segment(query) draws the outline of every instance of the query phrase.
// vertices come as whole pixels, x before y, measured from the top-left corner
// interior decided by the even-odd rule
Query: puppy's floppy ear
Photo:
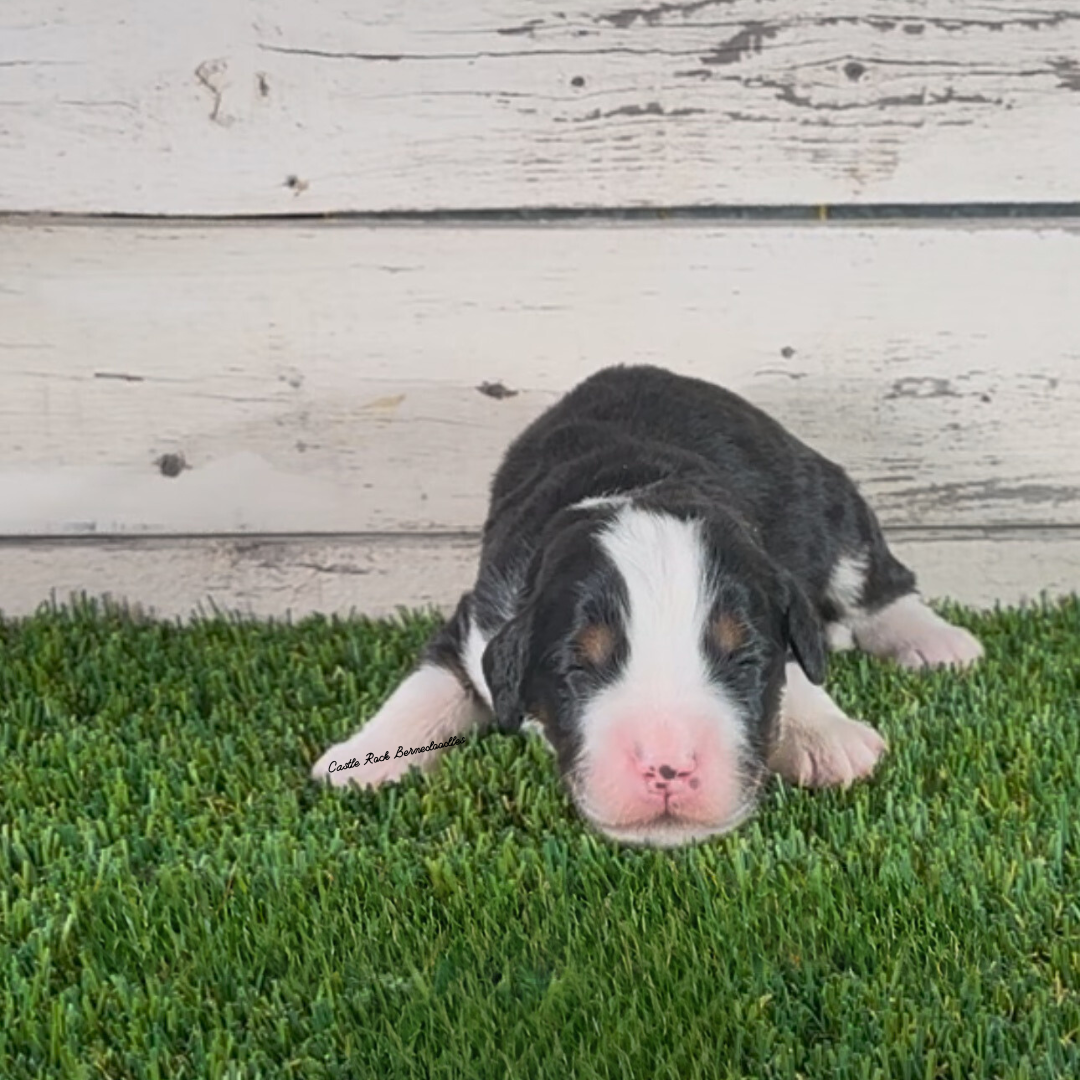
[[[826,641],[821,620],[800,585],[789,575],[785,574],[783,580],[786,605],[783,616],[783,632],[788,645],[809,679],[814,685],[821,685],[825,679],[827,663]]]
[[[482,668],[484,677],[492,696],[493,709],[498,727],[506,731],[515,731],[519,729],[526,710],[527,681],[532,639],[532,608],[526,607],[506,623],[489,642],[482,657]]]

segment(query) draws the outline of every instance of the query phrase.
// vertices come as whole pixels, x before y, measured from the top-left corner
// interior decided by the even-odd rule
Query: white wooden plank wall
[[[24,613],[52,593],[105,592],[174,616],[206,600],[262,615],[452,603],[471,579],[488,478],[508,440],[560,392],[607,362],[653,362],[727,383],[852,471],[928,592],[983,604],[1080,589],[1080,221],[747,225],[697,221],[537,223],[302,221],[297,213],[906,202],[1080,202],[1080,6],[1034,0],[1021,10],[1000,0],[856,0],[842,11],[824,0],[702,0],[631,7],[584,1],[558,12],[534,0],[482,0],[471,5],[213,0],[147,5],[128,0],[0,5],[0,611]],[[106,214],[162,216],[123,224]]]
[[[674,225],[480,227],[238,226],[7,227],[2,233],[8,286],[0,295],[7,373],[0,435],[0,534],[469,531],[483,520],[487,480],[513,434],[584,375],[608,363],[655,363],[722,382],[768,408],[800,436],[850,467],[889,526],[1080,526],[1080,227],[800,226]],[[477,389],[485,382],[503,384],[515,396],[495,398]]]
[[[7,615],[27,613],[52,596],[62,601],[77,592],[123,600],[163,617],[182,618],[211,605],[262,617],[357,611],[375,617],[392,616],[404,607],[450,607],[474,582],[479,545],[475,538],[415,534],[403,536],[259,537],[189,537],[41,540],[29,545],[0,541],[0,574]],[[1076,591],[1080,578],[1080,544],[1076,530],[893,530],[889,536],[897,555],[918,569],[920,584],[928,597],[952,596],[976,605]]]
[[[280,0],[5,0],[0,15],[0,206],[9,210],[203,215],[508,207],[877,202],[1076,201],[1080,158],[1080,6],[1069,0],[884,0],[577,0],[555,6],[546,0],[411,1]]]

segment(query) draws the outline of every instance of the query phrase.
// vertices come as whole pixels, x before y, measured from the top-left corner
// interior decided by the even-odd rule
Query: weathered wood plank
[[[212,607],[262,617],[355,611],[377,617],[392,615],[401,607],[437,607],[446,612],[473,583],[478,545],[468,537],[356,537],[330,538],[232,537],[0,542],[0,612],[10,616],[27,615],[52,598],[65,602],[72,594],[111,595],[162,617],[183,617]],[[979,608],[1033,599],[1043,592],[1053,596],[1080,590],[1080,529],[970,532],[899,530],[889,536],[895,551],[916,570],[925,596],[948,596]]]
[[[503,207],[1065,200],[1080,198],[1080,10],[1063,0],[921,0],[855,0],[839,10],[833,0],[699,0],[666,3],[584,0],[555,8],[540,0],[481,0],[465,5],[428,0],[402,4],[214,0],[161,5],[132,0],[102,0],[74,5],[53,0],[9,0],[0,9],[0,210],[174,214],[233,214]]]
[[[504,447],[528,420],[589,371],[612,362],[654,362],[729,385],[768,409],[816,448],[848,466],[889,526],[1079,525],[1080,509],[1080,229],[789,226],[447,227],[36,227],[0,226],[0,534],[455,531],[477,529],[484,515],[487,481]],[[494,398],[477,387],[500,382],[518,393]]]
[[[448,607],[469,587],[475,575],[477,543],[469,538],[430,537],[272,538],[123,539],[119,540],[0,542],[0,611],[9,616],[31,614],[42,602],[68,600],[73,594],[106,595],[160,617],[186,617],[198,609],[235,611],[262,617],[355,611],[374,616],[390,616],[400,608]]]

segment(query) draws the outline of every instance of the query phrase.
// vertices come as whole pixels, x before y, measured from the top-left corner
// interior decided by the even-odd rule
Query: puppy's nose
[[[644,762],[641,767],[642,775],[650,792],[660,795],[670,795],[699,787],[699,781],[695,774],[697,770],[696,762],[691,758],[680,761],[666,762],[656,765]]]

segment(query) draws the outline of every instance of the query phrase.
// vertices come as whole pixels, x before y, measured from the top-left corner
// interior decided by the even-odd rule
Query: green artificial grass
[[[324,791],[307,780],[310,762],[374,711],[414,659],[434,620],[417,616],[391,623],[320,619],[271,625],[216,618],[185,625],[147,623],[89,603],[0,624],[0,1077],[570,1077],[939,1078],[1080,1076],[1080,878],[1077,849],[1080,773],[1080,600],[1033,609],[951,614],[983,638],[988,658],[974,673],[911,674],[853,653],[834,658],[828,686],[846,709],[880,726],[893,748],[878,776],[847,791],[809,792],[775,783],[758,816],[731,836],[673,852],[619,848],[586,830],[561,792],[550,757],[536,738],[493,736],[446,752],[440,772],[378,793]]]

